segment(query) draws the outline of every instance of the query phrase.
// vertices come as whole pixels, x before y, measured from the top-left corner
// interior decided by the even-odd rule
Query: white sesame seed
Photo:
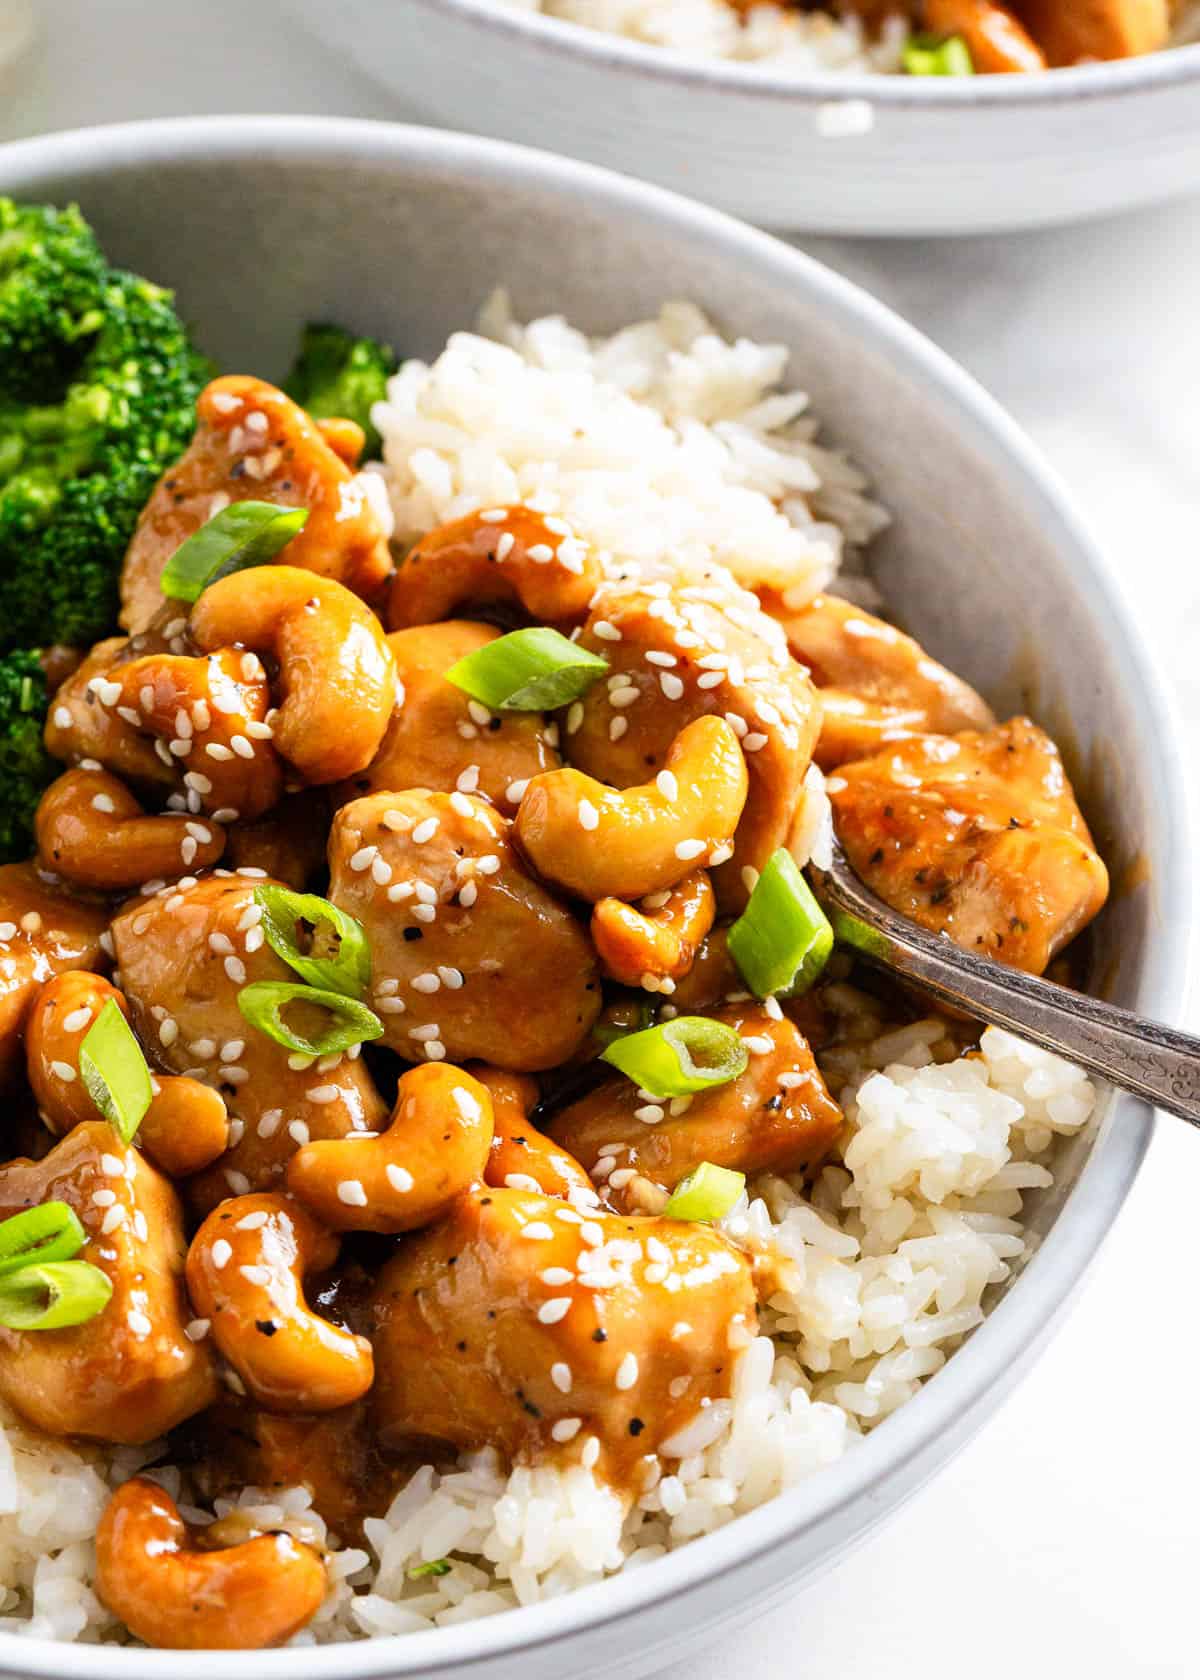
[[[666,698],[673,701],[679,699],[684,691],[684,684],[678,676],[670,672],[663,672],[659,680],[661,691]]]
[[[414,844],[423,844],[432,838],[440,826],[439,821],[436,817],[429,817],[417,825],[411,832],[411,838]]]
[[[720,686],[725,679],[725,674],[722,670],[705,672],[697,678],[697,687],[702,690],[710,690]]]
[[[571,1392],[573,1378],[570,1366],[564,1362],[558,1361],[551,1366],[550,1375],[554,1386],[563,1394]]]
[[[584,1468],[592,1469],[598,1461],[600,1454],[600,1443],[596,1435],[591,1435],[585,1443],[580,1456],[580,1461]]]
[[[116,1200],[116,1192],[108,1188],[101,1188],[93,1193],[91,1200],[93,1205],[99,1208],[108,1208],[114,1205]]]
[[[580,826],[587,831],[593,831],[597,829],[599,824],[599,814],[594,804],[586,798],[579,801],[577,813]]]
[[[185,1327],[185,1334],[190,1341],[198,1342],[206,1338],[209,1333],[211,1321],[206,1318],[197,1318],[190,1321]]]
[[[570,1309],[572,1303],[570,1297],[554,1297],[543,1303],[538,1309],[537,1316],[539,1322],[549,1325],[560,1322]]]
[[[54,722],[57,727],[64,730],[72,725],[72,714],[68,708],[64,706],[60,706],[55,709],[54,716]]]
[[[62,1024],[65,1031],[76,1034],[89,1024],[92,1018],[92,1011],[90,1007],[85,1005],[70,1012],[64,1019]]]
[[[349,860],[349,868],[356,873],[365,872],[378,855],[378,846],[371,844],[360,847],[352,854]]]
[[[618,642],[623,638],[620,630],[610,622],[606,620],[597,620],[592,627],[593,634],[599,639],[611,642]]]
[[[610,692],[608,697],[610,706],[619,709],[624,709],[635,703],[639,696],[639,692],[636,687],[628,686],[624,686]]]
[[[406,1193],[412,1190],[414,1183],[413,1175],[407,1169],[392,1163],[388,1163],[385,1168],[386,1176],[391,1187],[399,1193]]]
[[[609,736],[611,741],[615,742],[623,737],[628,729],[628,719],[623,716],[618,716],[611,719],[609,725]]]
[[[52,1073],[61,1081],[65,1083],[75,1082],[77,1076],[75,1068],[68,1063],[60,1060],[55,1060],[50,1063]]]
[[[143,1337],[150,1335],[153,1327],[150,1318],[138,1309],[132,1309],[126,1314],[126,1319],[129,1329],[136,1335]]]
[[[436,906],[424,903],[419,903],[413,906],[412,913],[415,919],[427,924],[432,923],[436,918]],[[460,903],[465,902],[466,887],[460,897]]]
[[[410,1029],[408,1036],[419,1042],[429,1041],[437,1037],[440,1032],[440,1027],[432,1023],[418,1026]]]
[[[760,732],[745,733],[742,739],[741,744],[744,752],[754,753],[762,749],[768,743],[768,736]]]
[[[108,794],[97,794],[92,799],[91,804],[93,809],[105,814],[112,814],[115,810],[114,800]]]
[[[159,1039],[164,1048],[170,1048],[176,1041],[179,1035],[178,1023],[172,1017],[168,1017],[160,1023],[158,1033]]]
[[[498,562],[503,563],[510,555],[515,545],[515,536],[510,532],[503,532],[498,540],[495,553]]]
[[[656,784],[658,791],[668,800],[673,802],[678,799],[679,791],[677,778],[672,772],[664,769],[656,775]]]
[[[337,1190],[338,1200],[349,1206],[364,1207],[368,1204],[365,1190],[361,1182],[355,1179],[349,1179],[338,1182]]]
[[[326,1105],[334,1102],[338,1099],[339,1091],[337,1085],[325,1084],[306,1089],[305,1095],[308,1100],[319,1105]]]
[[[209,948],[215,953],[223,955],[232,953],[234,948],[232,942],[228,936],[220,932],[209,933],[208,940]]]
[[[397,997],[384,997],[376,999],[375,1006],[377,1012],[385,1014],[401,1014],[406,1012],[407,1005],[403,1000]]]
[[[107,1177],[124,1178],[124,1163],[121,1158],[111,1153],[105,1152],[101,1158],[101,1170]]]
[[[439,976],[432,972],[425,972],[415,976],[411,982],[413,989],[423,993],[430,994],[437,992],[440,988],[441,982]]]
[[[639,1368],[637,1357],[630,1351],[623,1358],[617,1370],[614,1381],[618,1390],[625,1391],[633,1387],[638,1380]]]
[[[652,650],[647,652],[645,656],[647,663],[663,668],[672,668],[678,663],[675,655],[665,651]]]
[[[763,1055],[770,1054],[774,1048],[773,1040],[769,1036],[761,1035],[744,1035],[742,1041],[750,1053],[754,1055]]]
[[[223,967],[226,974],[231,981],[240,986],[246,982],[246,970],[243,962],[234,955],[224,957]]]
[[[523,1226],[521,1234],[530,1240],[541,1241],[548,1241],[553,1239],[553,1233],[551,1227],[543,1221],[533,1221]]]
[[[582,725],[584,717],[584,708],[582,702],[576,701],[570,705],[567,714],[566,725],[568,736],[576,733]]]
[[[519,804],[524,795],[529,783],[529,778],[512,781],[505,790],[505,797],[508,802],[515,804]]]
[[[406,814],[397,810],[390,809],[384,812],[380,820],[383,826],[393,832],[408,832],[413,826],[412,819]]]
[[[676,857],[682,861],[690,861],[698,857],[706,851],[706,844],[703,840],[695,839],[689,839],[677,843],[674,849]]]
[[[101,1226],[101,1232],[105,1235],[110,1235],[126,1223],[127,1215],[127,1209],[122,1205],[118,1204],[110,1208],[106,1214]]]
[[[306,1123],[300,1120],[294,1120],[288,1124],[288,1133],[295,1142],[302,1146],[308,1144],[310,1140],[310,1131]]]
[[[386,886],[392,879],[392,867],[382,856],[376,856],[371,863],[370,872],[373,880],[377,885]]]
[[[490,723],[492,716],[491,711],[476,700],[468,700],[468,713],[475,724],[481,727],[485,727]]]
[[[665,1118],[665,1112],[661,1105],[655,1104],[645,1104],[634,1110],[634,1117],[645,1124],[657,1124]]]

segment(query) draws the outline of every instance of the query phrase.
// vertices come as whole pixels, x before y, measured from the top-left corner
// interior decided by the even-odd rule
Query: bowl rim
[[[765,68],[771,63],[708,58],[607,33],[555,17],[507,6],[500,0],[406,0],[433,12],[450,13],[472,26],[554,58],[581,60],[599,71],[621,71],[687,89],[813,106],[859,101],[890,111],[953,112],[968,108],[999,109],[1052,106],[1130,96],[1200,82],[1200,42],[1162,49],[1139,57],[1077,66],[1029,75],[982,75],[965,78],[922,78],[855,72],[787,72]]]
[[[1126,659],[1141,738],[1150,745],[1154,808],[1162,813],[1165,861],[1157,884],[1172,913],[1156,938],[1147,940],[1137,1006],[1169,1021],[1183,1002],[1190,952],[1189,803],[1180,734],[1155,670],[1094,541],[1053,472],[1015,422],[959,365],[880,301],[818,262],[718,211],[613,172],[504,142],[411,126],[340,118],[222,116],[155,120],[62,132],[0,146],[0,192],[31,193],[63,173],[83,182],[112,170],[266,157],[274,164],[357,160],[473,180],[515,181],[570,203],[583,197],[612,218],[653,223],[709,245],[714,261],[747,263],[765,279],[807,293],[950,410],[972,444],[1043,520],[1061,554],[1068,579]],[[177,1680],[210,1680],[219,1671],[265,1680],[291,1680],[300,1666],[306,1680],[365,1680],[466,1668],[494,1657],[567,1642],[573,1634],[613,1625],[652,1603],[668,1602],[855,1507],[897,1505],[882,1489],[905,1469],[931,1474],[939,1438],[969,1425],[985,1410],[989,1395],[1045,1336],[1097,1251],[1132,1184],[1154,1128],[1152,1113],[1140,1100],[1116,1095],[1073,1191],[1015,1286],[931,1383],[836,1465],[643,1570],[623,1573],[554,1600],[448,1628],[312,1647],[236,1653],[155,1651],[0,1634],[0,1676],[32,1680]]]

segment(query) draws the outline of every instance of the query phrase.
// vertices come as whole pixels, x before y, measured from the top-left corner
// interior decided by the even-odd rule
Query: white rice
[[[538,11],[595,30],[624,36],[646,44],[709,58],[722,58],[752,63],[770,60],[773,68],[781,67],[798,72],[894,72],[900,69],[902,50],[909,26],[901,15],[888,19],[873,38],[856,17],[839,18],[828,12],[808,12],[769,3],[759,4],[743,16],[724,0],[503,0],[508,5],[527,11]]]
[[[730,1238],[772,1256],[776,1281],[755,1336],[733,1324],[734,1394],[710,1405],[663,1449],[656,1475],[629,1509],[584,1467],[503,1470],[490,1452],[466,1456],[450,1472],[421,1468],[381,1518],[367,1521],[363,1550],[338,1545],[302,1490],[247,1490],[211,1511],[183,1510],[195,1522],[239,1508],[259,1525],[330,1545],[330,1596],[297,1644],[419,1631],[535,1602],[653,1560],[830,1465],[913,1394],[983,1317],[989,1297],[1029,1252],[1021,1217],[1024,1193],[1049,1186],[1053,1140],[1088,1124],[1096,1092],[1077,1069],[989,1028],[976,1055],[959,1058],[940,1019],[894,1029],[843,977],[824,988],[840,1032],[821,1063],[847,1114],[839,1149],[815,1182],[763,1175],[723,1225]],[[383,477],[402,542],[449,516],[524,499],[565,515],[620,573],[694,574],[758,610],[743,586],[767,581],[804,599],[834,579],[845,552],[865,542],[883,522],[854,467],[817,443],[802,393],[780,389],[788,358],[779,347],[724,342],[695,308],[680,304],[609,339],[590,342],[557,318],[517,328],[500,301],[486,316],[491,337],[457,334],[434,365],[406,364],[375,414],[386,444]],[[32,1437],[11,1414],[0,1413],[0,1628],[20,1634],[121,1642],[129,1638],[94,1596],[94,1533],[108,1490],[156,1459],[156,1448],[102,1454]],[[793,843],[800,856],[828,852],[829,808],[817,771],[811,771]],[[153,1472],[175,1496],[188,1495],[176,1468]],[[445,1557],[448,1573],[413,1577],[414,1568]],[[850,971],[838,955],[829,973]]]

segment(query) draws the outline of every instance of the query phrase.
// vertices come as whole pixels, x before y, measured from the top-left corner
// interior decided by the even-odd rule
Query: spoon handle
[[[944,936],[934,935],[890,908],[860,883],[841,858],[830,872],[809,866],[813,889],[829,913],[837,938],[868,960],[907,979],[943,1003],[1015,1033],[1200,1128],[1200,1039],[1097,999],[962,950]]]

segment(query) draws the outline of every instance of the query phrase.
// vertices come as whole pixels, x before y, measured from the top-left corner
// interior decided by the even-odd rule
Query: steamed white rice
[[[451,1472],[422,1468],[355,1549],[328,1534],[304,1490],[248,1490],[206,1512],[191,1508],[179,1470],[152,1469],[197,1523],[240,1507],[255,1524],[330,1545],[330,1597],[299,1643],[415,1631],[538,1601],[637,1566],[714,1529],[836,1461],[940,1368],[1029,1250],[1021,1215],[1025,1193],[1050,1186],[1054,1139],[1087,1126],[1097,1095],[1080,1071],[991,1028],[975,1054],[960,1056],[939,1019],[896,1028],[846,980],[847,961],[835,956],[827,998],[840,1030],[822,1065],[847,1114],[839,1149],[814,1183],[764,1174],[724,1223],[730,1237],[772,1256],[775,1282],[756,1337],[732,1325],[733,1397],[711,1404],[664,1449],[656,1476],[629,1510],[584,1467],[503,1470],[490,1453],[465,1456]],[[854,467],[818,443],[803,394],[783,387],[787,356],[779,347],[724,341],[696,309],[679,303],[609,339],[590,341],[555,318],[518,328],[497,301],[479,334],[456,334],[434,365],[406,364],[375,414],[386,444],[382,476],[402,542],[475,507],[523,500],[562,514],[609,557],[610,575],[700,574],[744,611],[759,611],[746,586],[766,581],[804,600],[823,587],[884,522]],[[32,1437],[11,1415],[0,1414],[0,1627],[19,1634],[94,1641],[126,1638],[93,1594],[93,1534],[109,1488],[157,1459],[160,1448],[102,1454]],[[810,772],[803,850],[822,845],[824,798],[817,771]],[[413,1580],[414,1566],[446,1557],[447,1574]]]

